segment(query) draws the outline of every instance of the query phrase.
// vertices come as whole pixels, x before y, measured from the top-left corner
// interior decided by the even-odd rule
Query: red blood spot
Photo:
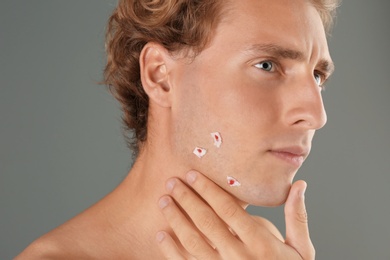
[[[202,150],[201,149],[197,149],[198,153],[202,153]]]
[[[230,180],[229,181],[229,185],[232,185],[236,182],[232,179]]]
[[[218,142],[219,138],[217,135],[216,136],[215,134],[215,138]]]

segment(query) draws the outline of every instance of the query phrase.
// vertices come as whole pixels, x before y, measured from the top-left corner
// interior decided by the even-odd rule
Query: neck
[[[161,196],[166,194],[165,183],[170,178],[175,177],[183,180],[185,175],[191,168],[179,164],[169,151],[153,149],[149,146],[145,146],[139,155],[128,175],[118,188],[109,195],[111,203],[114,205],[113,209],[115,216],[113,226],[119,227],[121,239],[129,242],[129,247],[133,247],[134,250],[130,250],[133,255],[132,259],[157,259],[161,258],[155,240],[156,233],[160,230],[171,231],[158,206],[158,201]]]

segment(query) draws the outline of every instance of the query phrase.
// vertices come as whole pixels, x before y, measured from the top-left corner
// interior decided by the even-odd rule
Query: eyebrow
[[[334,72],[335,68],[334,63],[331,61],[325,60],[327,59],[323,59],[319,61],[318,66],[320,70],[321,71],[325,73],[329,76]]]
[[[260,52],[265,53],[276,58],[288,59],[300,61],[303,61],[305,57],[304,53],[300,51],[287,48],[274,44],[255,44],[246,49],[246,52],[252,53],[256,53]],[[326,59],[322,59],[318,62],[317,66],[320,70],[328,75],[332,74],[334,70],[334,65],[332,61]]]
[[[272,44],[256,44],[251,46],[245,51],[257,53],[258,52],[264,52],[272,56],[286,59],[299,60],[303,60],[304,56],[303,52],[286,48],[283,47],[278,45]]]

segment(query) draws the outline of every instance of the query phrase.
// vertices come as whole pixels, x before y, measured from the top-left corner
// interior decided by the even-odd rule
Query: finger
[[[238,242],[241,243],[232,233],[228,228],[225,222],[220,219],[211,207],[186,185],[177,179],[170,179],[167,183],[167,189],[170,193],[170,194],[191,219],[194,224],[215,248],[225,251],[230,249],[228,245],[238,245]]]
[[[156,234],[156,239],[158,243],[158,247],[160,250],[165,259],[170,260],[185,260],[185,258],[180,252],[180,251],[172,237],[167,233],[163,231],[161,231]]]
[[[244,244],[251,245],[255,242],[253,237],[262,237],[265,239],[271,239],[271,234],[255,222],[255,221],[238,203],[233,197],[213,182],[203,175],[195,171],[190,171],[186,177],[188,184],[206,201],[223,221],[234,231]],[[263,234],[259,234],[260,231]]]
[[[190,222],[173,201],[169,196],[163,196],[159,201],[159,205],[165,218],[181,243],[182,245],[189,254],[193,256],[197,259],[217,259],[216,255],[216,251],[210,246],[202,236],[194,225]]]
[[[307,186],[306,182],[302,181],[296,181],[292,186],[288,197],[285,206],[286,235],[285,243],[296,249],[303,259],[314,259],[315,251],[309,235],[308,221],[306,209],[304,199],[304,194]]]

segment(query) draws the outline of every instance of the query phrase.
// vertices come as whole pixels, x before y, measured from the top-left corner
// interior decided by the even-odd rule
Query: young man
[[[326,31],[330,25],[337,2],[329,0],[273,0],[214,1],[172,0],[163,1],[121,0],[111,18],[108,30],[108,62],[105,73],[106,80],[123,107],[125,125],[135,131],[134,147],[138,152],[134,165],[126,179],[111,193],[89,209],[34,242],[17,259],[202,259],[313,259],[315,252],[309,236],[304,200],[305,181],[292,182],[295,174],[309,153],[314,132],[325,124],[326,116],[321,95],[322,86],[331,73],[333,68],[326,40]],[[285,240],[273,225],[265,219],[252,217],[243,209],[249,204],[264,206],[276,206],[285,203],[286,235]]]

